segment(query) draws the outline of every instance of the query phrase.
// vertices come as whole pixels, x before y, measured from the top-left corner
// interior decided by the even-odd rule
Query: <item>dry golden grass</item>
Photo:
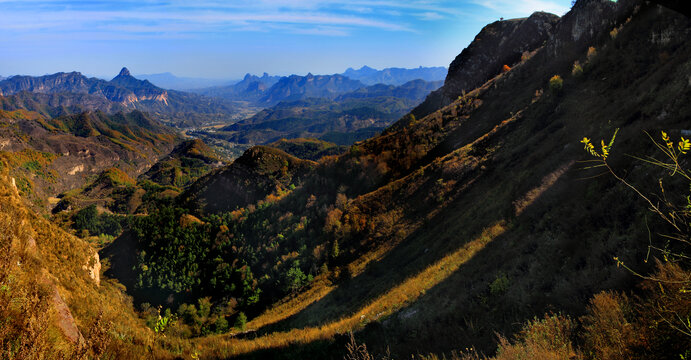
[[[27,209],[7,176],[0,176],[0,317],[4,323],[0,327],[0,359],[81,359],[102,357],[120,359],[169,358],[190,353],[191,346],[187,340],[157,337],[143,323],[134,311],[131,299],[124,292],[124,288],[114,280],[106,279],[97,287],[83,266],[89,262],[94,251],[86,242],[67,233]],[[85,340],[75,344],[66,337],[66,331],[74,324]],[[66,304],[71,316],[59,311],[61,300]],[[61,320],[67,327],[58,324]]]
[[[214,353],[202,355],[207,356],[225,357],[253,352],[258,350],[287,347],[293,344],[314,342],[318,340],[329,339],[336,335],[359,329],[368,323],[387,316],[409,305],[431,288],[440,283],[470,259],[496,237],[504,233],[506,229],[505,223],[498,222],[484,230],[482,234],[465,245],[388,291],[354,313],[339,320],[316,327],[309,327],[283,332],[276,332],[253,339],[237,339],[227,336],[217,336],[201,339],[198,344]],[[279,313],[283,315],[289,314],[293,310],[287,310],[293,303],[288,302],[285,307],[278,307]],[[273,315],[264,315],[261,321],[253,322],[254,326],[269,322]]]

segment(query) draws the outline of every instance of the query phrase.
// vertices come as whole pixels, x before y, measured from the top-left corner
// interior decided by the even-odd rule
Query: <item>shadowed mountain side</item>
[[[200,179],[181,195],[181,202],[195,208],[199,206],[202,211],[209,212],[231,211],[254,203],[277,191],[299,185],[302,178],[317,165],[311,161],[299,159],[280,150],[263,146],[256,146],[248,150],[231,164],[223,168],[216,170]]]
[[[447,105],[461,95],[465,91],[469,91],[478,87],[488,80],[501,72],[504,65],[512,66],[520,61],[531,52],[543,45],[553,31],[556,24],[559,20],[558,16],[542,12],[536,12],[527,18],[498,21],[488,25],[476,36],[472,43],[459,54],[451,64],[443,87],[429,95],[426,100],[412,111],[415,116],[420,118],[442,107]]]
[[[281,150],[289,154],[302,159],[316,161],[326,156],[338,155],[345,152],[348,148],[345,146],[340,146],[336,144],[316,139],[302,138],[296,138],[294,139],[281,139],[275,142],[267,144],[267,146],[273,147]]]
[[[183,188],[189,185],[213,169],[223,166],[224,164],[214,153],[208,146],[198,139],[184,141],[178,145],[165,157],[160,160],[145,173],[140,176],[140,179],[147,179],[164,186],[169,185],[175,186],[179,188]]]
[[[686,131],[691,89],[688,78],[690,46],[685,37],[690,20],[649,4],[630,14],[633,2],[621,2],[615,9],[607,2],[578,2],[553,40],[531,58],[488,83],[486,87],[425,118],[398,124],[380,137],[355,145],[348,154],[316,168],[320,177],[336,173],[347,198],[326,215],[324,233],[329,242],[337,243],[340,255],[328,264],[333,274],[346,268],[353,278],[335,278],[333,284],[319,283],[303,293],[313,295],[292,303],[292,309],[272,318],[272,309],[257,318],[261,335],[254,339],[208,338],[207,344],[226,344],[237,352],[281,348],[271,353],[282,359],[316,350],[327,358],[339,358],[327,349],[338,344],[333,335],[351,327],[360,331],[369,348],[381,353],[388,345],[394,356],[404,358],[421,351],[442,352],[471,345],[489,353],[497,348],[492,339],[495,331],[509,336],[534,315],[563,309],[576,316],[582,314],[589,298],[599,290],[629,288],[633,279],[615,265],[613,255],[645,273],[653,267],[643,263],[648,242],[643,216],[646,210],[628,190],[612,178],[589,179],[600,174],[577,161],[588,158],[578,141],[586,134],[608,139],[616,128],[620,128],[615,147],[619,149],[607,161],[630,181],[639,185],[651,176],[646,168],[630,161],[624,153],[647,154],[655,152],[643,131]],[[442,275],[442,279],[421,293],[405,280],[461,249],[466,242],[499,225],[504,229],[471,258],[449,273],[440,267],[421,279]],[[610,21],[595,21],[589,45],[579,37],[572,47],[560,42],[560,34],[572,34],[567,25],[583,30],[577,19],[600,10],[616,19],[619,14],[632,17],[612,37]],[[421,144],[420,153],[407,161],[401,149],[408,144]],[[548,81],[556,73],[564,78],[563,88],[548,90]],[[415,140],[426,137],[428,128],[434,135],[427,144]],[[576,60],[583,64],[584,71],[571,73]],[[597,56],[588,55],[588,46],[597,48]],[[661,31],[673,35],[659,42]],[[645,191],[654,190],[655,183],[642,186]],[[250,358],[268,354],[260,351],[246,357]],[[430,214],[425,219],[417,211]],[[555,61],[553,50],[561,55]]]

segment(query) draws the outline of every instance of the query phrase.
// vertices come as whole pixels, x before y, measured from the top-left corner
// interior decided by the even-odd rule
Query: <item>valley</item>
[[[145,81],[132,76],[126,67],[109,82],[76,72],[0,78],[0,337],[0,359],[423,359],[684,359],[690,356],[691,270],[689,262],[691,115],[691,18],[678,5],[632,0],[575,0],[562,17],[538,10],[527,17],[489,22],[447,67],[375,68],[366,66],[331,75],[246,75],[237,83],[156,73]],[[155,86],[156,79],[183,90]]]

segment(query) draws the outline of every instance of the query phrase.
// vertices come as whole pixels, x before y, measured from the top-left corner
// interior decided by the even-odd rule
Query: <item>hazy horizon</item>
[[[562,16],[569,8],[570,0],[485,1],[475,0],[425,0],[401,2],[386,0],[288,0],[228,1],[205,0],[193,2],[152,0],[124,1],[0,0],[0,8],[4,16],[0,28],[5,34],[0,43],[7,50],[0,60],[0,75],[38,75],[75,71],[102,78],[112,78],[125,66],[134,74],[157,74],[169,72],[179,77],[231,80],[240,79],[247,73],[262,75],[263,71],[273,75],[341,73],[350,67],[357,69],[365,65],[378,69],[393,67],[407,68],[447,66],[485,25],[501,18],[525,17],[536,11],[548,11]]]

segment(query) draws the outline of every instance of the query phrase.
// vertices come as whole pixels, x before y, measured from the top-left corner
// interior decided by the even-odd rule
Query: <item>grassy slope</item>
[[[333,234],[352,255],[348,265],[354,277],[347,282],[331,286],[328,281],[316,282],[315,288],[272,309],[247,325],[260,335],[254,340],[234,340],[223,336],[204,340],[221,355],[287,346],[292,343],[314,343],[280,352],[286,357],[329,350],[317,341],[351,329],[364,329],[360,334],[380,352],[387,345],[399,356],[417,352],[444,351],[473,345],[492,352],[494,332],[514,333],[526,319],[553,309],[579,314],[592,294],[602,289],[628,287],[632,281],[610,259],[615,255],[640,268],[646,230],[639,220],[645,213],[628,191],[607,178],[587,179],[597,173],[583,169],[586,156],[577,141],[584,136],[608,138],[616,127],[621,127],[616,147],[622,151],[612,162],[635,181],[645,177],[622,153],[653,153],[642,130],[680,129],[691,110],[683,99],[689,98],[689,44],[680,36],[668,42],[651,44],[649,39],[670,24],[684,28],[689,22],[667,11],[645,8],[613,38],[606,34],[593,44],[599,50],[580,78],[569,74],[574,61],[586,62],[586,48],[576,57],[550,62],[550,54],[541,53],[477,91],[470,117],[459,116],[471,100],[460,100],[441,111],[357,146],[356,151],[318,169],[321,174],[357,165],[366,174],[368,160],[377,168],[358,180],[342,180],[351,194],[366,193],[349,202],[341,219],[345,224],[359,213],[366,215],[367,228],[350,237]],[[560,94],[548,92],[547,80],[556,73],[566,79]],[[507,285],[491,291],[490,284],[506,276]],[[412,143],[419,145],[413,152],[407,146]]]
[[[189,352],[189,345],[182,343],[171,344],[164,339],[156,337],[152,330],[148,329],[134,311],[130,298],[124,292],[124,288],[115,281],[103,279],[98,286],[89,276],[84,266],[91,266],[95,263],[90,254],[95,252],[87,243],[65,232],[49,222],[35,215],[25,207],[16,190],[12,187],[10,178],[3,174],[0,178],[0,245],[2,252],[0,259],[0,281],[2,285],[0,296],[0,310],[6,322],[0,332],[1,358],[43,359],[78,359],[100,355],[107,358],[145,359],[153,355],[157,358],[174,358],[173,354],[162,347],[177,349],[181,355]],[[61,328],[73,329],[74,324],[84,339],[80,345],[71,342]],[[59,305],[63,301],[69,311]]]

